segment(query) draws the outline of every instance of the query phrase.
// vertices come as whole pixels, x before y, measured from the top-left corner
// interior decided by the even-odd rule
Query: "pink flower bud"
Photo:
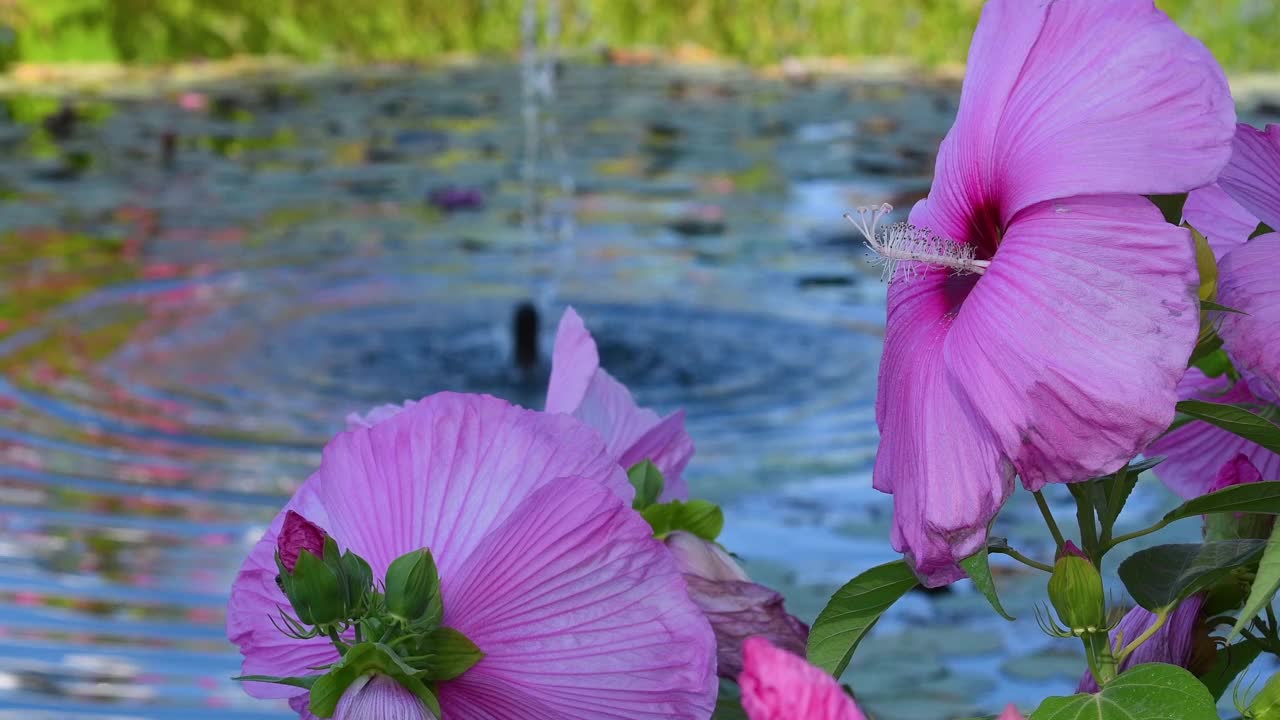
[[[300,551],[306,550],[318,558],[322,558],[324,545],[327,535],[322,529],[299,514],[291,510],[286,513],[283,525],[277,539],[277,548],[283,565],[289,573],[293,573]]]

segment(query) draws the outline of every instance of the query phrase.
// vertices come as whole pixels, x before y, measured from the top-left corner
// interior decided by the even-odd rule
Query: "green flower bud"
[[[406,624],[421,623],[438,623],[442,614],[437,570],[430,551],[424,548],[406,554],[393,561],[387,571],[385,586],[385,600],[388,614]]]
[[[294,571],[282,579],[282,584],[299,620],[304,624],[320,626],[342,621],[347,617],[347,588],[339,572],[307,550],[302,550],[298,556]]]
[[[1065,552],[1057,561],[1048,584],[1048,594],[1061,622],[1074,633],[1093,632],[1106,627],[1105,599],[1102,580],[1098,571],[1087,558]]]
[[[1248,707],[1242,711],[1242,716],[1250,720],[1280,720],[1280,673],[1275,673],[1267,682],[1262,689],[1249,703]]]

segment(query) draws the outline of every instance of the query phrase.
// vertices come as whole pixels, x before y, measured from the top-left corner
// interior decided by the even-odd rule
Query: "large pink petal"
[[[1270,391],[1264,394],[1273,402],[1280,401],[1280,233],[1271,233],[1258,237],[1225,255],[1219,263],[1218,303],[1245,313],[1221,313],[1218,329],[1226,350],[1237,368],[1256,377],[1261,387]]]
[[[1001,232],[1018,212],[1039,202],[1085,194],[1146,194],[1182,192],[1213,182],[1228,159],[1235,120],[1234,107],[1222,69],[1204,46],[1183,32],[1148,0],[1060,0],[1034,3],[1023,0],[989,0],[973,40],[957,121],[940,148],[931,200],[938,224],[933,231],[978,246],[980,256],[993,254]]]
[[[749,638],[744,644],[745,669],[740,678],[743,708],[750,720],[866,720],[864,715],[831,675],[808,663],[803,658],[773,646],[765,638]]]
[[[405,552],[424,547],[432,549],[447,592],[452,576],[491,530],[502,524],[533,493],[556,478],[573,475],[589,478],[628,504],[634,492],[621,469],[595,432],[571,417],[524,410],[492,397],[443,393],[422,400],[374,426],[341,433],[325,447],[320,468],[298,490],[250,554],[233,585],[228,613],[228,636],[245,654],[243,673],[274,675],[306,674],[306,668],[332,661],[336,657],[330,644],[319,639],[303,643],[283,636],[270,622],[289,603],[275,583],[274,551],[285,513],[293,509],[325,530],[344,548],[352,549],[370,562],[376,577],[381,578],[391,561]],[[300,694],[295,687],[249,683],[246,690],[259,697],[288,697]]]
[[[709,623],[691,600],[675,562],[642,518],[597,480],[578,478],[556,481],[527,497],[517,510],[479,545],[445,587],[446,624],[465,633],[487,656],[460,679],[441,686],[446,716],[462,720],[535,717],[569,720],[642,719],[704,719],[710,714],[716,696],[715,643]],[[504,684],[520,692],[507,697],[492,691]]]
[[[588,386],[599,367],[599,357],[597,347],[582,319],[572,307],[567,307],[560,321],[553,350],[552,367],[545,406],[546,412],[572,414],[583,402]]]
[[[1218,181],[1219,185],[1245,208],[1274,230],[1280,230],[1280,125],[1268,125],[1264,131],[1240,123],[1235,136],[1231,158]]]
[[[1168,427],[1173,418],[1178,384],[1198,333],[1197,276],[1189,232],[1162,222],[1157,208],[1139,196],[1076,197],[1028,208],[1014,220],[996,259],[965,300],[946,336],[944,363],[1029,489],[1036,490],[1048,482],[1074,482],[1117,470]]]
[[[1280,480],[1280,456],[1236,435],[1201,421],[1193,421],[1177,428],[1153,442],[1144,453],[1149,456],[1164,456],[1165,460],[1153,470],[1164,484],[1184,499],[1191,499],[1211,491],[1216,477],[1223,466],[1241,454],[1247,457],[1260,473],[1263,480]],[[1234,384],[1227,378],[1207,378],[1197,369],[1188,370],[1178,388],[1181,399],[1194,399],[1224,403],[1257,403],[1258,399],[1243,380]]]
[[[1231,250],[1244,244],[1257,227],[1259,220],[1230,196],[1217,183],[1192,191],[1188,196],[1183,210],[1186,221],[1207,238],[1216,258],[1220,258]]]
[[[693,442],[685,429],[683,411],[663,418],[650,409],[639,407],[628,389],[600,367],[597,348],[582,320],[572,308],[567,308],[561,320],[553,353],[553,365],[546,403],[547,412],[571,413],[602,435],[607,446],[624,468],[646,459],[652,460],[663,474],[666,483],[661,501],[688,498],[688,490],[682,474],[694,452]]]
[[[295,511],[323,528],[328,524],[327,514],[311,488],[304,485],[277,516],[261,540],[256,544],[233,582],[227,616],[227,630],[230,641],[238,646],[244,656],[242,674],[249,675],[290,676],[315,673],[310,668],[327,664],[338,659],[336,651],[327,639],[300,641],[287,637],[277,629],[272,620],[278,621],[282,612],[292,613],[290,603],[274,580],[279,572],[274,560],[278,537],[288,511]],[[243,685],[249,694],[263,698],[293,697],[305,693],[301,689],[280,685],[250,682]]]
[[[910,281],[897,281],[890,285],[885,347],[882,357],[876,411],[881,438],[872,475],[875,488],[894,494],[893,546],[911,561],[917,574],[930,586],[942,585],[964,576],[956,563],[984,546],[988,526],[1012,490],[1014,470],[1004,458],[944,363],[944,344],[955,312],[972,283],[972,278],[950,276],[944,271],[932,270]]]

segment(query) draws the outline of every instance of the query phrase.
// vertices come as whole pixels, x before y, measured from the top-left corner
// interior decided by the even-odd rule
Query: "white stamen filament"
[[[863,234],[867,246],[874,255],[873,264],[883,265],[883,279],[891,281],[900,276],[908,279],[916,275],[921,266],[948,268],[959,274],[984,274],[991,261],[976,259],[973,246],[939,237],[925,230],[906,223],[896,223],[883,228],[879,226],[880,220],[892,210],[892,206],[886,203],[874,208],[861,207],[857,209],[857,216],[845,214],[845,218]]]

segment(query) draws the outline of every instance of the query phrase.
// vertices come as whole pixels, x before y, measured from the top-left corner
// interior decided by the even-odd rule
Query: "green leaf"
[[[1272,530],[1260,561],[1256,575],[1251,585],[1248,597],[1227,639],[1229,641],[1251,623],[1253,619],[1269,605],[1280,588],[1280,525]],[[1267,483],[1280,486],[1279,483]]]
[[[1168,664],[1153,663],[1136,666],[1121,674],[1098,693],[1048,698],[1030,715],[1029,720],[1218,720],[1215,703],[1208,690],[1188,670]]]
[[[484,653],[462,633],[452,628],[439,627],[424,638],[422,645],[429,653],[419,662],[414,663],[423,670],[419,675],[421,679],[429,681],[445,681],[455,679],[483,659]]]
[[[1248,239],[1251,240],[1261,235],[1276,232],[1264,222],[1259,222],[1258,226],[1254,230],[1250,235]]]
[[[1201,300],[1200,305],[1202,310],[1209,310],[1221,312],[1240,314],[1247,315],[1248,313],[1237,309],[1228,307],[1208,300]]]
[[[960,565],[968,575],[976,587],[986,598],[997,613],[1007,620],[1011,621],[1015,619],[1006,612],[1000,603],[990,571],[988,559],[988,551],[985,547],[977,553],[961,561]]]
[[[1226,351],[1220,347],[1199,357],[1193,357],[1189,365],[1200,370],[1208,377],[1220,377],[1232,371],[1234,367]],[[1218,344],[1221,345],[1221,339],[1218,337]]]
[[[323,675],[318,675],[286,677],[259,675],[251,675],[239,676],[232,678],[232,680],[244,682],[259,682],[286,685],[310,690],[312,686]]]
[[[1211,360],[1214,355],[1222,351],[1223,341],[1211,324],[1202,329],[1188,362],[1188,366],[1200,367],[1204,364],[1211,363],[1211,367],[1219,365],[1221,361]]]
[[[378,673],[391,677],[422,700],[437,718],[441,713],[438,701],[433,691],[416,676],[417,671],[403,662],[391,647],[378,643],[366,642],[352,646],[340,661],[331,667],[328,673],[316,680],[311,689],[309,704],[310,712],[320,718],[328,718],[332,716],[341,697],[354,682],[365,674]]]
[[[1187,225],[1192,235],[1200,281],[1198,292],[1198,298],[1202,301],[1211,300],[1216,294],[1218,279],[1218,270],[1216,257],[1210,244],[1205,236],[1195,228]],[[1207,319],[1202,310],[1200,317],[1202,328],[1208,326]]]
[[[721,679],[716,706],[711,720],[749,720],[741,704],[741,694],[740,689],[736,682]]]
[[[649,460],[645,460],[632,466],[628,471],[628,479],[636,491],[632,507],[637,510],[642,510],[658,502],[664,488],[664,478],[659,469]]]
[[[675,531],[685,531],[709,541],[714,541],[723,529],[724,521],[723,513],[720,507],[708,501],[695,499],[687,502],[673,501],[667,503],[650,505],[642,511],[642,515],[654,530],[655,537],[661,539]]]
[[[809,634],[807,656],[810,662],[837,677],[843,673],[859,643],[887,609],[919,583],[917,578],[905,561],[898,560],[871,568],[854,578],[837,590],[815,621]]]
[[[1262,540],[1232,540],[1197,544],[1173,544],[1151,547],[1136,552],[1121,563],[1118,570],[1119,576],[1137,603],[1148,610],[1155,611],[1172,608],[1185,598],[1212,585],[1230,574],[1235,568],[1257,562],[1267,543]]]
[[[1268,514],[1280,514],[1280,481],[1266,481],[1235,485],[1189,500],[1168,513],[1162,518],[1166,523],[1204,514],[1242,512]]]
[[[1280,453],[1280,427],[1266,419],[1250,411],[1238,406],[1191,400],[1177,402],[1177,411],[1194,418],[1205,421],[1255,443],[1275,453]]]
[[[1261,647],[1253,643],[1241,642],[1221,649],[1216,652],[1214,664],[1209,671],[1200,677],[1201,682],[1208,688],[1215,701],[1221,698],[1231,684],[1261,653]]]
[[[1187,192],[1177,194],[1153,195],[1147,196],[1149,200],[1159,208],[1168,223],[1178,225],[1182,222],[1183,210],[1187,197]]]

